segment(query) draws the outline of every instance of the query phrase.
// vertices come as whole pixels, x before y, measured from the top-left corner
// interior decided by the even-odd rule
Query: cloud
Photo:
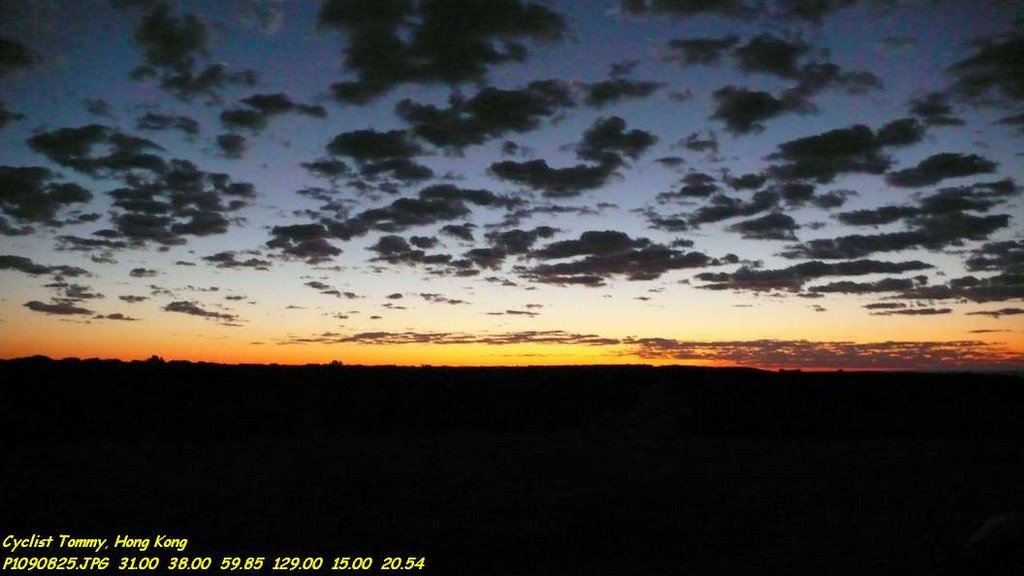
[[[26,118],[24,114],[13,112],[7,109],[3,102],[0,100],[0,131],[9,124],[9,123],[22,120]]]
[[[529,344],[554,345],[615,346],[621,342],[617,339],[601,337],[593,334],[574,333],[561,330],[548,330],[546,331],[526,331],[476,334],[453,332],[391,332],[381,331],[356,333],[348,335],[327,333],[309,338],[293,338],[279,342],[282,344],[325,343],[352,343],[368,345],[434,344],[441,345],[477,344],[501,346]]]
[[[909,103],[910,112],[924,121],[928,126],[963,126],[965,122],[952,114],[952,107],[949,102],[946,94],[939,92],[933,92],[918,98],[912,98]]]
[[[267,247],[279,249],[287,256],[303,259],[308,263],[313,264],[328,261],[342,252],[339,248],[332,245],[326,240],[332,236],[323,224],[295,224],[297,225],[276,226],[272,228],[271,232],[274,238],[266,243]]]
[[[808,288],[811,293],[869,294],[887,292],[899,292],[911,289],[927,277],[913,278],[886,278],[871,282],[842,281],[819,285]],[[866,308],[886,308],[891,306],[882,307],[875,305],[867,305]],[[900,305],[894,307],[904,307]]]
[[[701,139],[698,133],[694,132],[689,135],[684,139],[680,140],[677,145],[689,150],[697,152],[707,152],[711,154],[717,154],[719,150],[719,145],[715,132],[709,132],[709,138]]]
[[[577,257],[581,257],[571,261],[540,264],[519,270],[524,277],[538,282],[562,285],[602,286],[607,278],[620,275],[634,281],[657,279],[667,271],[711,266],[720,263],[700,252],[685,252],[642,238],[631,238],[625,233],[611,230],[583,232],[578,239],[557,241],[529,253],[530,259],[549,260],[561,260]]]
[[[1024,240],[1008,241],[987,243],[974,250],[966,260],[966,268],[971,271],[997,271],[1006,273],[1019,274],[1024,273]]]
[[[588,105],[598,108],[628,99],[638,99],[647,97],[664,87],[663,83],[648,81],[636,81],[623,78],[616,78],[585,85],[585,100]]]
[[[177,130],[190,137],[195,136],[199,133],[200,129],[199,122],[190,117],[181,115],[166,115],[148,112],[137,119],[135,125],[136,129],[152,131]]]
[[[219,90],[228,85],[235,84],[253,85],[257,74],[249,69],[240,73],[229,73],[223,64],[209,64],[197,72],[200,57],[207,58],[211,30],[204,20],[192,14],[174,16],[168,4],[157,1],[149,13],[144,16],[135,28],[134,39],[143,52],[143,63],[132,71],[131,78],[138,80],[154,77],[159,78],[161,87],[178,98],[187,101],[199,95],[205,95],[214,100],[220,100]]]
[[[596,161],[602,163],[623,163],[622,155],[635,161],[652,146],[657,142],[658,138],[649,132],[637,129],[626,131],[626,122],[623,118],[616,116],[597,119],[584,133],[582,141],[577,148],[577,156],[584,160]]]
[[[67,265],[48,266],[36,263],[30,258],[13,255],[0,255],[0,270],[12,270],[35,276],[46,274],[51,274],[58,278],[71,277],[92,276],[87,270],[78,267]]]
[[[728,219],[741,216],[751,216],[777,207],[781,201],[777,192],[765,190],[754,193],[749,201],[720,194],[712,196],[709,204],[699,208],[688,216],[688,223],[695,227]]]
[[[396,130],[381,132],[371,129],[346,132],[338,135],[327,144],[327,151],[334,155],[352,157],[359,166],[361,175],[368,178],[374,179],[386,174],[402,182],[409,182],[427,179],[433,177],[433,171],[413,161],[412,158],[421,154],[422,150],[410,137],[406,131]]]
[[[621,5],[624,10],[630,13],[637,14],[649,13],[671,15],[686,18],[695,16],[705,13],[736,17],[756,15],[756,10],[743,0],[621,0]]]
[[[559,110],[576,105],[568,84],[558,80],[543,80],[529,83],[526,88],[517,90],[504,90],[493,87],[483,88],[469,99],[453,96],[447,108],[417,103],[408,99],[401,100],[395,107],[396,114],[412,126],[412,134],[440,148],[459,151],[469,146],[482,144],[490,139],[500,137],[510,132],[525,133],[538,128],[541,119],[553,117]]]
[[[159,275],[159,271],[152,269],[140,268],[134,268],[130,271],[129,275],[134,278],[150,278]]]
[[[163,311],[173,312],[230,322],[237,320],[237,316],[233,314],[217,312],[211,311],[204,309],[195,302],[185,301],[173,301],[163,307]]]
[[[742,266],[734,272],[706,272],[697,274],[695,278],[707,283],[698,287],[705,289],[716,290],[788,291],[795,292],[800,291],[806,282],[827,276],[856,276],[880,273],[899,273],[928,269],[933,267],[921,261],[889,262],[864,259],[831,263],[819,261],[810,261],[779,269],[764,269]]]
[[[323,27],[338,27],[346,32],[345,62],[347,70],[355,74],[356,79],[337,83],[331,87],[335,96],[343,102],[362,104],[376,99],[401,84],[444,82],[454,84],[485,79],[489,67],[503,63],[525,61],[529,52],[522,40],[557,40],[563,35],[566,25],[561,15],[542,5],[514,0],[501,0],[483,3],[467,3],[454,0],[436,0],[429,2],[414,2],[407,0],[390,0],[386,2],[352,2],[344,0],[326,0],[321,6],[318,23]]]
[[[314,175],[333,181],[342,176],[348,174],[350,170],[348,165],[344,162],[340,160],[323,158],[310,162],[302,162],[301,166]]]
[[[59,213],[69,205],[86,203],[92,199],[92,193],[76,183],[54,181],[57,175],[47,168],[36,166],[0,166],[0,212],[20,222],[28,224],[44,224],[50,226],[60,226],[65,223],[58,218]]]
[[[585,191],[603,187],[619,167],[619,162],[607,162],[594,165],[582,164],[567,167],[555,168],[549,166],[546,160],[539,159],[521,162],[513,161],[501,161],[490,164],[490,173],[501,179],[524,185],[532,189],[540,191],[547,197],[574,197]]]
[[[982,174],[993,173],[997,167],[995,163],[975,154],[940,153],[931,156],[923,160],[916,166],[888,174],[886,180],[889,185],[900,187],[922,187],[936,184],[946,179]]]
[[[59,315],[63,316],[70,315],[93,315],[93,311],[75,305],[73,300],[56,300],[50,303],[46,303],[33,300],[24,304],[24,306],[34,311],[52,315]]]
[[[19,41],[8,38],[0,37],[0,79],[15,70],[33,67],[39,60],[39,56],[31,49]]]
[[[426,301],[432,303],[439,303],[451,305],[459,305],[468,304],[468,302],[464,300],[451,298],[435,293],[420,293],[420,297]]]
[[[801,71],[798,61],[810,51],[811,47],[802,41],[790,42],[766,33],[756,36],[744,44],[735,48],[732,52],[739,68],[744,71],[768,74],[790,79],[797,78]]]
[[[714,65],[720,62],[723,53],[732,48],[739,42],[739,38],[734,35],[720,38],[691,38],[671,40],[668,45],[669,53],[667,59],[680,61],[686,65]]]
[[[248,150],[248,141],[246,137],[236,134],[219,134],[216,139],[216,144],[223,156],[229,159],[239,159],[243,157]]]
[[[138,321],[138,318],[131,317],[126,315],[122,313],[113,313],[105,315],[100,314],[93,317],[93,319],[100,320],[130,321]]]
[[[967,315],[979,315],[988,316],[997,319],[1003,316],[1012,316],[1024,314],[1024,309],[1016,307],[1007,307],[1002,309],[968,312]]]
[[[882,312],[872,312],[872,315],[881,316],[901,315],[918,316],[923,316],[946,315],[951,313],[953,309],[947,308],[909,308],[903,309],[890,310]]]
[[[739,222],[730,226],[729,230],[741,234],[744,238],[758,240],[796,240],[795,231],[800,227],[791,216],[778,212],[774,212],[767,215],[753,219]]]
[[[1024,100],[1024,83],[1019,72],[1020,57],[1024,50],[1024,34],[1018,31],[1003,37],[994,37],[977,40],[974,44],[974,52],[950,66],[948,70],[957,78],[951,89],[958,95],[970,101],[977,103],[991,102],[1009,104],[1018,104]]]
[[[221,112],[220,119],[223,126],[231,130],[246,129],[256,133],[262,131],[267,125],[270,119],[279,115],[290,113],[321,119],[328,115],[324,106],[295,103],[287,93],[272,93],[270,94],[255,94],[239,101],[246,107],[225,110]]]
[[[202,257],[204,261],[209,262],[219,268],[233,269],[244,268],[249,268],[264,271],[269,270],[271,265],[270,261],[256,257],[259,253],[250,253],[251,258],[243,259],[239,259],[237,251],[222,251],[209,256]]]
[[[151,152],[164,150],[161,146],[147,139],[131,136],[98,124],[91,124],[77,128],[64,128],[36,134],[27,141],[30,148],[58,164],[86,174],[95,178],[120,177],[137,171],[160,172],[166,167],[162,158]],[[93,150],[98,147],[106,147],[107,155],[96,155]]]
[[[812,136],[789,141],[778,145],[778,151],[770,155],[769,159],[783,162],[769,167],[769,175],[781,180],[800,180],[811,179],[821,183],[831,182],[838,174],[851,173],[883,174],[891,165],[893,160],[883,152],[888,148],[912,144],[920,141],[924,135],[924,128],[915,119],[901,119],[886,124],[876,132],[864,125],[855,125],[826,132]]]
[[[764,121],[798,109],[798,102],[778,98],[767,92],[747,89],[730,85],[716,90],[712,94],[716,104],[716,108],[712,118],[723,121],[730,132],[737,135],[762,132],[765,128]]]
[[[397,235],[390,234],[381,236],[376,243],[366,249],[379,254],[373,260],[396,264],[415,265],[419,264],[430,265],[448,265],[452,259],[451,255],[445,254],[434,254],[428,255],[423,249],[413,248],[405,238]]]
[[[646,338],[633,341],[638,348],[637,355],[647,360],[671,360],[685,362],[728,362],[745,366],[768,368],[796,368],[815,367],[819,368],[902,369],[933,369],[937,366],[948,368],[988,368],[1019,363],[1019,355],[1002,345],[978,341],[891,341],[865,342],[789,340],[762,339],[758,340],[692,341],[657,338]]]

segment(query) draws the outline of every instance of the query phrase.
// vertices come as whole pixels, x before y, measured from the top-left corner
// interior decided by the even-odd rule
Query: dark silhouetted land
[[[988,517],[1024,509],[1024,379],[1011,375],[891,373],[778,373],[744,369],[597,367],[473,369],[312,366],[230,366],[168,362],[55,361],[36,358],[1,362],[4,476],[0,504],[7,533],[168,534],[189,537],[192,555],[426,556],[428,575],[593,575],[932,574],[953,561],[960,546]]]

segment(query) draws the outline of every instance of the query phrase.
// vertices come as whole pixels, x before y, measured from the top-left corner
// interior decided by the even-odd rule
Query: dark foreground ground
[[[532,575],[932,575],[955,557],[962,544],[988,517],[1024,508],[1024,379],[1012,376],[893,374],[823,374],[641,367],[482,369],[228,366],[181,364],[28,360],[0,362],[0,533],[70,534],[85,537],[164,534],[189,538],[188,556],[285,556],[374,556],[377,570],[384,556],[425,556],[423,573],[437,576]]]

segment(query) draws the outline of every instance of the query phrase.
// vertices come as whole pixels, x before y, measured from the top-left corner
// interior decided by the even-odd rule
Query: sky
[[[1024,8],[1015,1],[889,0],[223,0],[9,0],[0,14],[0,355],[230,362],[432,365],[672,364],[820,369],[1017,370],[1024,368],[1024,247],[1021,177],[1024,173]]]

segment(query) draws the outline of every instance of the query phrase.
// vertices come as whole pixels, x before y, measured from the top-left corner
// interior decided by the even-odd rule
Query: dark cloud
[[[714,91],[712,95],[716,104],[716,108],[712,118],[723,121],[729,131],[737,135],[761,132],[764,128],[764,121],[798,109],[798,102],[777,98],[768,92],[751,90],[730,85]]]
[[[131,317],[126,315],[122,313],[112,313],[105,315],[97,315],[92,319],[101,320],[130,321],[139,321],[138,318]]]
[[[892,165],[892,159],[884,153],[885,148],[908,145],[920,141],[924,134],[923,129],[915,119],[905,119],[891,122],[875,132],[865,125],[856,125],[782,143],[769,158],[784,162],[769,168],[769,173],[775,178],[785,180],[798,180],[811,179],[823,183],[831,182],[838,174],[852,173],[882,174]]]
[[[609,277],[623,276],[630,280],[652,280],[671,270],[687,269],[714,265],[719,263],[701,252],[685,252],[641,238],[630,238],[627,234],[616,231],[585,231],[578,239],[558,241],[531,252],[530,258],[542,260],[558,260],[581,257],[572,261],[540,264],[527,269],[520,270],[524,276],[534,281],[562,285],[602,286]]]
[[[778,212],[774,212],[761,217],[736,223],[729,227],[731,231],[739,233],[745,238],[759,240],[796,240],[795,231],[800,227],[791,216]]]
[[[205,236],[227,232],[231,222],[226,215],[245,207],[256,194],[252,184],[245,182],[234,182],[227,174],[203,171],[190,161],[175,159],[165,163],[163,170],[149,178],[135,177],[125,178],[127,186],[111,190],[108,194],[114,199],[113,206],[118,210],[111,218],[118,234],[134,243],[142,244],[153,241],[166,245],[184,244],[187,236]]]
[[[441,228],[440,233],[468,242],[474,241],[474,236],[473,231],[476,227],[476,224],[468,223],[457,225],[447,225]]]
[[[110,106],[108,102],[100,98],[94,99],[89,99],[87,98],[82,100],[83,107],[85,108],[86,112],[94,116],[106,118],[112,118]]]
[[[983,240],[996,231],[1009,225],[1009,215],[978,216],[959,212],[914,217],[908,220],[911,230],[871,235],[854,234],[835,238],[810,240],[781,254],[790,258],[836,259],[858,258],[879,252],[890,252],[918,248],[938,250],[950,245],[959,245],[968,240]]]
[[[779,206],[780,200],[779,195],[773,191],[764,190],[755,192],[749,201],[720,194],[711,197],[709,204],[701,207],[688,216],[688,221],[691,225],[696,227],[703,224],[712,223],[740,216],[752,216]]]
[[[742,16],[750,16],[756,14],[756,10],[743,0],[621,0],[621,5],[625,11],[635,14],[641,14],[650,13],[671,15],[681,17],[691,17],[706,13],[737,17]]]
[[[131,136],[98,124],[91,124],[77,128],[63,128],[34,135],[27,142],[30,148],[60,165],[86,174],[95,178],[122,177],[140,172],[159,173],[166,169],[165,161],[153,152],[163,151],[162,147],[147,139]],[[105,148],[105,154],[96,152],[96,148]]]
[[[266,243],[267,247],[279,249],[287,256],[303,259],[312,264],[331,260],[335,256],[339,255],[343,251],[327,242],[331,235],[323,224],[297,224],[295,225],[277,226],[273,227],[271,232],[274,238]]]
[[[658,201],[664,201],[683,198],[706,198],[718,192],[719,188],[714,177],[704,173],[698,172],[689,172],[682,179],[683,185],[679,190],[672,192],[662,193],[657,196]]]
[[[388,332],[384,331],[364,332],[347,335],[332,333],[326,333],[309,338],[292,338],[281,342],[281,344],[326,343],[352,343],[374,345],[434,344],[442,345],[463,344],[479,344],[500,346],[526,344],[559,345],[569,344],[591,346],[614,346],[621,343],[618,339],[601,337],[597,335],[573,333],[560,330],[529,331],[475,334],[451,332]]]
[[[468,3],[457,0],[432,0],[421,2],[405,0],[361,1],[325,0],[319,14],[319,25],[340,28],[346,32],[345,66],[358,79],[334,84],[332,89],[336,97],[345,102],[366,104],[401,84],[440,82],[455,84],[485,79],[489,67],[506,62],[522,62],[529,53],[522,40],[552,40],[560,38],[566,25],[561,15],[541,5],[514,0],[500,0],[482,3]]]
[[[614,78],[629,76],[640,62],[639,60],[627,60],[629,61],[615,62],[609,65],[609,77]]]
[[[223,64],[209,64],[197,72],[200,58],[207,58],[210,33],[209,26],[200,18],[192,14],[177,16],[171,13],[171,9],[167,3],[159,2],[154,4],[152,10],[141,19],[134,32],[134,39],[143,52],[144,63],[133,70],[131,77],[138,80],[154,77],[159,79],[161,87],[182,100],[190,100],[200,94],[219,101],[219,91],[227,85],[236,84],[253,85],[256,80],[256,73],[250,70],[237,73],[229,73]]]
[[[872,312],[872,315],[883,316],[898,315],[921,316],[946,315],[951,313],[953,309],[947,308],[908,308],[904,309],[889,310],[882,312]]]
[[[14,112],[7,109],[2,101],[0,101],[0,131],[9,123],[25,119],[27,117],[23,114]]]
[[[717,154],[719,149],[719,144],[715,132],[709,132],[708,138],[702,139],[698,133],[694,132],[685,138],[679,141],[677,145],[689,150],[697,152]]]
[[[860,226],[878,226],[900,221],[912,216],[919,214],[920,210],[916,207],[910,206],[883,206],[878,208],[866,209],[840,213],[836,215],[840,222],[847,225]]]
[[[1024,274],[1024,240],[1008,241],[987,243],[971,252],[965,263],[968,271],[997,271],[1016,274]]]
[[[420,293],[420,297],[426,301],[432,303],[438,303],[452,305],[459,305],[468,304],[468,302],[464,300],[447,297],[443,295],[435,293]]]
[[[445,254],[436,254],[428,255],[423,249],[413,248],[405,238],[395,235],[382,235],[374,245],[367,249],[378,254],[374,261],[381,261],[393,264],[400,264],[415,265],[419,264],[430,265],[446,265],[452,261],[451,255]]]
[[[46,303],[33,300],[24,304],[24,306],[34,311],[52,315],[91,315],[95,313],[88,309],[75,305],[73,300],[56,300],[50,303]]]
[[[920,283],[917,279],[903,278],[885,278],[880,280],[869,282],[839,281],[810,287],[808,290],[813,293],[869,294],[888,292],[902,292],[913,288]],[[893,308],[893,306],[881,306],[868,304],[864,307],[870,309],[887,308]],[[900,308],[904,305],[894,306]]]
[[[59,213],[70,205],[85,203],[92,199],[92,193],[75,183],[54,181],[56,176],[49,168],[34,166],[17,167],[13,166],[0,166],[0,210],[5,215],[25,224],[44,224],[50,226],[60,226],[64,224],[58,217]],[[24,231],[32,232],[30,227]]]
[[[785,78],[798,78],[801,71],[798,61],[810,51],[811,47],[802,41],[790,42],[776,37],[770,34],[761,34],[732,50],[732,54],[741,70],[748,72],[754,72],[774,75]]]
[[[250,258],[239,259],[239,254],[234,251],[222,251],[209,256],[203,257],[203,260],[209,262],[219,268],[235,269],[240,268],[250,268],[265,271],[270,269],[271,261],[259,258],[259,253],[249,254]]]
[[[979,341],[887,341],[861,343],[836,341],[778,340],[769,339],[746,341],[687,341],[659,338],[644,338],[623,342],[638,346],[637,355],[647,360],[673,360],[679,362],[730,362],[745,366],[798,368],[813,367],[823,368],[908,369],[932,369],[936,366],[969,369],[989,368],[1020,360],[1006,346]]]
[[[560,168],[551,168],[543,158],[524,162],[504,161],[492,163],[489,170],[496,177],[523,185],[542,192],[546,197],[571,197],[576,196],[587,190],[597,189],[605,185],[620,165],[617,161],[601,163],[595,165],[581,164]]]
[[[413,161],[412,158],[421,154],[422,150],[410,137],[406,131],[396,130],[384,132],[369,129],[346,132],[338,135],[327,144],[327,150],[334,155],[351,157],[359,165],[361,175],[371,179],[387,175],[403,182],[409,182],[427,179],[433,176],[433,171]]]
[[[0,37],[0,78],[17,69],[29,68],[33,66],[39,61],[39,57],[34,51],[22,43],[13,39]]]
[[[547,226],[540,226],[530,230],[514,229],[488,232],[486,236],[492,247],[504,254],[511,255],[526,254],[538,240],[551,238],[557,233],[557,229]]]
[[[196,302],[184,301],[173,301],[164,306],[163,310],[169,312],[174,312],[196,316],[229,322],[237,320],[238,317],[234,314],[210,311],[203,308]]]
[[[775,0],[779,11],[778,16],[782,18],[802,20],[813,23],[819,24],[824,17],[843,8],[856,4],[858,0]]]
[[[963,120],[953,115],[952,107],[949,102],[946,94],[939,92],[933,92],[918,98],[912,98],[909,103],[910,113],[921,118],[928,126],[960,126],[965,124]]]
[[[767,180],[767,174],[749,173],[736,177],[726,177],[725,182],[735,190],[756,190],[763,186]]]
[[[886,180],[890,185],[901,187],[920,187],[932,185],[946,179],[982,174],[993,173],[997,167],[995,163],[975,154],[940,153],[931,156],[921,161],[917,166],[897,171],[887,175]]]
[[[637,129],[626,131],[626,122],[623,118],[615,116],[604,118],[599,118],[585,131],[581,142],[577,148],[577,154],[580,159],[606,163],[622,162],[622,155],[635,160],[657,142],[658,137],[646,131]]]
[[[138,303],[149,299],[145,296],[131,295],[122,295],[118,298],[123,301],[131,304]]]
[[[152,269],[143,268],[139,267],[140,268],[134,268],[130,271],[129,276],[136,278],[150,278],[159,275],[159,271]]]
[[[957,78],[952,89],[957,94],[973,102],[993,101],[1005,103],[1018,104],[1024,101],[1024,79],[1019,72],[1021,60],[1024,56],[1024,36],[1018,26],[1018,31],[1000,38],[988,38],[979,40],[974,43],[974,52],[965,58],[955,63],[947,69]]]
[[[216,139],[216,144],[221,153],[225,158],[232,159],[238,159],[243,157],[248,150],[248,141],[246,137],[236,134],[219,134]]]
[[[698,38],[676,39],[669,42],[669,59],[678,60],[687,65],[714,65],[720,62],[722,54],[734,47],[740,40],[734,35],[721,38]]]
[[[271,94],[255,94],[239,101],[246,107],[224,110],[220,115],[220,119],[223,126],[231,130],[245,129],[258,133],[265,128],[271,118],[287,113],[292,113],[317,118],[326,118],[327,114],[326,110],[323,106],[295,103],[287,93],[273,93]]]
[[[148,112],[136,120],[135,128],[141,130],[159,131],[168,130],[178,130],[190,137],[198,134],[200,130],[200,124],[194,119],[187,116],[177,115],[165,115]]]
[[[566,83],[556,80],[546,80],[531,82],[526,88],[519,90],[504,90],[487,86],[468,100],[454,95],[446,108],[416,103],[408,99],[400,101],[396,106],[396,113],[411,125],[413,134],[435,146],[446,149],[461,150],[472,145],[478,145],[511,132],[524,133],[537,129],[541,119],[553,117],[558,111],[576,105],[571,91]]]
[[[967,315],[979,315],[988,316],[997,319],[1003,316],[1014,316],[1024,314],[1024,309],[1015,307],[1000,308],[1002,309],[980,311],[968,312]]]
[[[761,269],[744,265],[734,272],[706,272],[697,274],[696,278],[707,283],[698,287],[713,290],[727,290],[780,291],[799,292],[806,282],[827,276],[856,276],[879,273],[891,274],[928,269],[933,267],[921,261],[898,262],[890,262],[871,260],[854,260],[834,263],[818,261],[810,261],[779,269]]]
[[[588,105],[596,107],[601,107],[628,99],[636,99],[648,97],[664,87],[663,83],[648,81],[636,81],[623,78],[616,78],[585,85],[585,100]]]
[[[13,255],[0,255],[0,270],[13,270],[32,275],[52,274],[56,277],[79,277],[92,275],[87,271],[78,267],[67,265],[48,266],[36,263],[32,259],[25,257]]]

